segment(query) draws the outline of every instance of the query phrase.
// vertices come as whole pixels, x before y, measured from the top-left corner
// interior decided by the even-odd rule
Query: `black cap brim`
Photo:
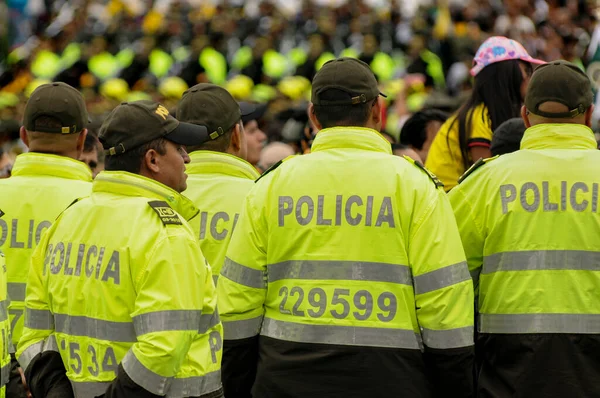
[[[242,122],[247,123],[253,120],[257,120],[261,118],[265,113],[267,109],[267,104],[253,104],[245,102],[239,102],[242,118]]]
[[[163,137],[166,139],[180,145],[191,146],[200,145],[208,141],[210,138],[206,127],[189,123],[179,122],[179,126]]]

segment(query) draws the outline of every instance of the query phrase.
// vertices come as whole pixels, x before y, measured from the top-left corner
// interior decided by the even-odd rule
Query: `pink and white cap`
[[[501,36],[494,36],[487,39],[479,48],[473,60],[473,66],[470,72],[472,76],[476,76],[483,68],[493,63],[509,60],[520,60],[538,65],[547,63],[546,62],[532,57],[528,54],[526,49],[517,41]]]

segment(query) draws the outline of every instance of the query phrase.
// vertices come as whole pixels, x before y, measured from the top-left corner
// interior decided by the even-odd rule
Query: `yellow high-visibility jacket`
[[[238,220],[240,211],[245,197],[249,190],[254,186],[254,182],[260,175],[251,164],[235,156],[229,154],[203,150],[193,152],[189,154],[191,161],[186,168],[188,188],[183,194],[192,200],[199,210],[199,216],[193,219],[190,224],[199,240],[202,251],[205,257],[210,264],[215,281],[220,272],[231,237]]]
[[[44,236],[32,259],[27,289],[24,331],[17,354],[22,367],[26,369],[37,354],[46,350],[59,351],[77,398],[101,395],[115,377],[119,363],[135,383],[151,393],[171,397],[198,396],[221,389],[220,365],[222,346],[222,329],[216,308],[216,293],[210,270],[187,220],[197,215],[198,211],[188,199],[156,181],[127,172],[102,172],[95,179],[91,196],[74,204],[63,213]]]
[[[62,156],[29,152],[17,156],[11,177],[7,179],[0,179],[0,210],[6,215],[0,219],[0,249],[5,252],[7,266],[8,294],[10,299],[9,314],[11,319],[13,344],[15,348],[21,335],[23,326],[23,313],[27,275],[31,256],[43,233],[63,210],[69,206],[74,200],[89,195],[91,189],[92,173],[85,163]]]
[[[587,126],[571,124],[542,124],[527,129],[521,142],[521,150],[477,163],[449,194],[456,216],[470,270],[477,290],[478,329],[481,360],[478,387],[480,396],[493,397],[567,397],[600,396],[600,387],[596,381],[600,375],[600,252],[599,175],[600,154],[592,131]]]
[[[470,396],[470,359],[473,329],[472,285],[450,205],[440,183],[420,165],[392,155],[390,144],[377,132],[368,128],[345,127],[325,129],[318,133],[309,155],[292,157],[261,178],[247,196],[218,283],[219,306],[225,332],[224,383],[226,397],[237,386],[240,368],[258,365],[247,363],[236,366],[244,340],[248,351],[259,334],[260,360],[253,392],[256,396],[284,393],[288,396],[326,396],[344,391],[364,396],[384,396],[401,385],[406,396],[428,396],[433,388],[444,388],[461,396]],[[437,378],[439,373],[429,374],[425,366],[432,351],[462,358],[448,368],[442,378],[453,377],[429,385],[428,377]],[[442,359],[432,367],[442,366]]]

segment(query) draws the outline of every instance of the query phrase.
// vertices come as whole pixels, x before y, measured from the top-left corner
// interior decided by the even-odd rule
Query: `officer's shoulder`
[[[436,187],[436,188],[440,188],[444,187],[444,185],[438,177],[424,166],[420,161],[417,161],[407,156],[403,155],[403,158],[427,174],[428,176],[432,181]]]
[[[164,225],[184,225],[178,213],[173,209],[170,206],[166,201],[156,200],[152,200],[147,202],[148,205],[154,212],[159,218]]]
[[[459,179],[458,181],[459,185],[461,183],[474,172],[489,163],[495,160],[500,156],[498,155],[493,157],[485,159],[481,158],[474,163]]]
[[[261,179],[271,173],[278,168],[284,163],[287,162],[292,159],[300,155],[291,155],[281,160],[274,164],[270,167],[264,172],[263,171],[262,175],[255,180],[255,183],[259,182]]]

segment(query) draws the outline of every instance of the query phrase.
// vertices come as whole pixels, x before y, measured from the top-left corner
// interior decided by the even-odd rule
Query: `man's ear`
[[[145,153],[143,160],[143,167],[151,173],[154,174],[160,172],[160,161],[157,150],[151,149]]]
[[[374,125],[379,125],[382,121],[382,112],[383,108],[382,104],[383,100],[379,95],[375,100],[371,111],[371,118]]]
[[[524,106],[522,106],[521,109],[521,116],[525,124],[526,128],[530,128],[531,126],[531,124],[529,120],[527,108]]]
[[[236,154],[240,152],[242,145],[242,133],[243,135],[242,129],[240,123],[236,123],[236,124],[232,133],[231,141],[230,146],[230,151],[231,151]]]
[[[85,140],[88,133],[88,130],[84,128],[79,135],[76,146],[77,154],[77,155],[78,160],[83,152]]]
[[[591,128],[592,126],[592,117],[594,112],[595,106],[592,104],[587,110],[585,114],[585,125]]]
[[[315,114],[314,105],[310,103],[307,111],[309,119],[313,128],[313,130],[318,131],[322,130],[322,126],[317,119]]]
[[[20,129],[20,138],[27,147],[29,147],[29,138],[26,130],[24,126],[23,125]]]

